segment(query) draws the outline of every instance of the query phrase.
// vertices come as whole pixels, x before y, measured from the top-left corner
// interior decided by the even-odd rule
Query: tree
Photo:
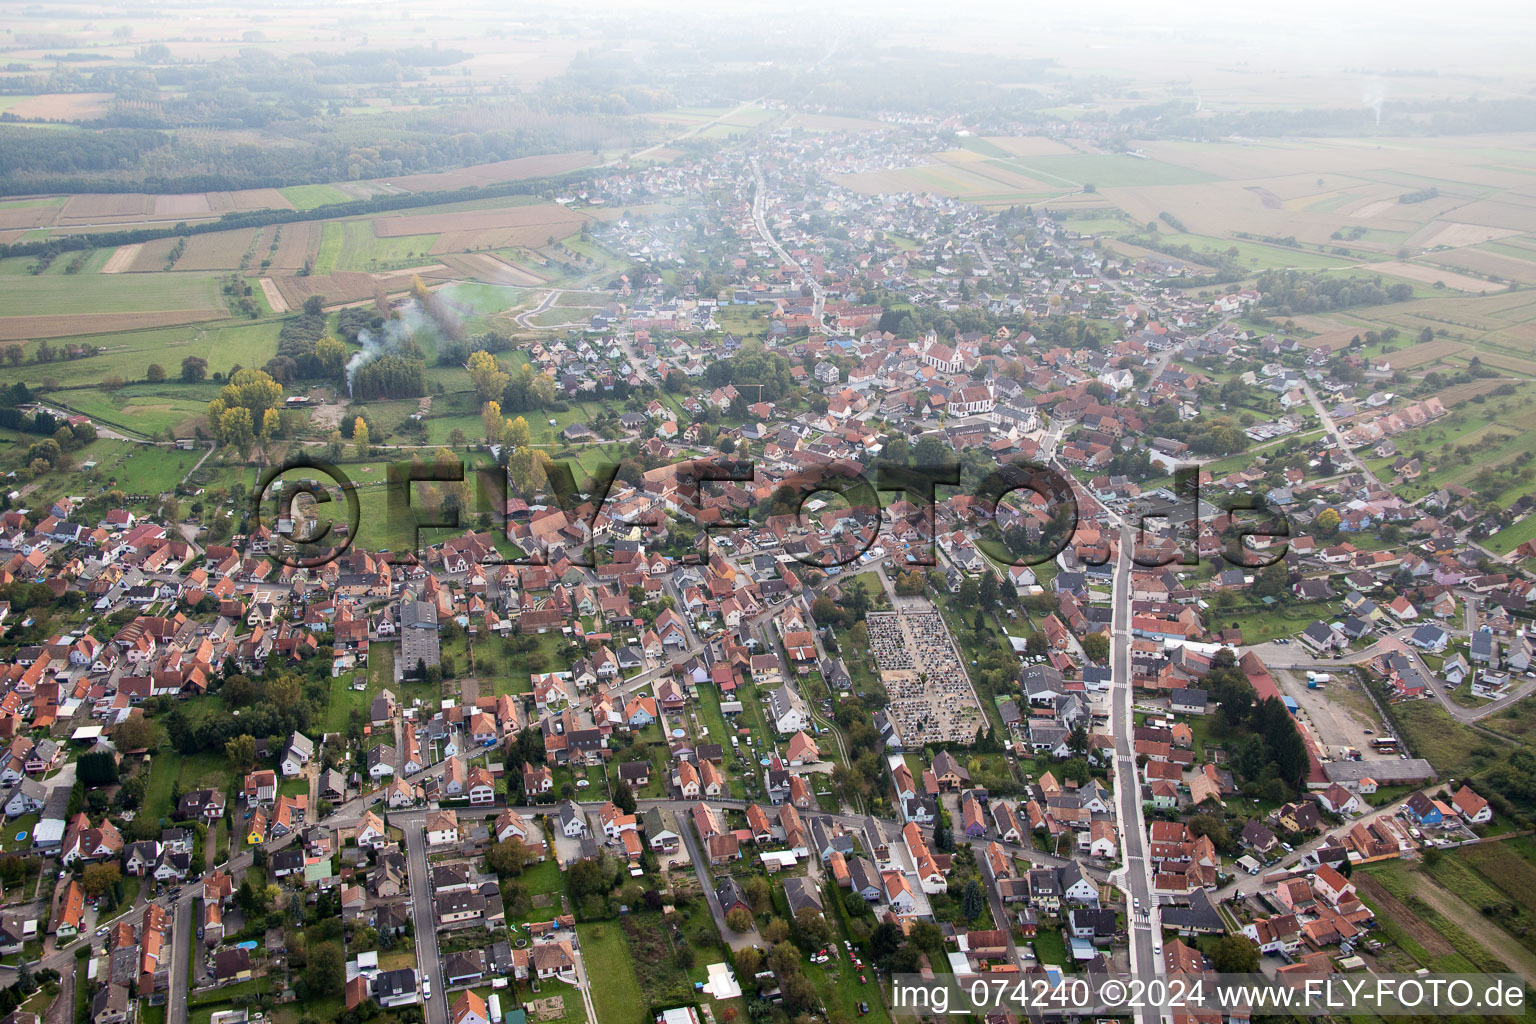
[[[1330,538],[1336,536],[1339,530],[1340,520],[1339,512],[1327,507],[1317,516],[1316,523],[1319,535]]]
[[[167,373],[164,367],[158,363],[150,363],[146,369],[146,380],[153,382],[164,382],[167,378]]]
[[[348,357],[346,347],[339,341],[329,335],[325,335],[315,342],[314,353],[321,375],[339,380]]]
[[[86,786],[92,788],[110,786],[118,781],[118,769],[116,758],[111,752],[102,751],[82,755],[77,762],[77,778]]]
[[[481,410],[482,424],[487,444],[496,444],[500,442],[503,431],[503,422],[500,405],[497,401],[491,400],[484,403]]]
[[[367,458],[370,450],[370,441],[369,430],[366,420],[360,416],[355,418],[353,435],[354,443],[359,458]]]
[[[322,943],[310,948],[305,975],[309,997],[331,997],[341,993],[345,983],[343,955],[338,945],[331,943]]]
[[[753,916],[747,908],[738,906],[732,909],[725,917],[727,926],[734,932],[743,933],[750,931],[753,925]]]
[[[121,869],[117,863],[106,862],[87,865],[82,876],[82,886],[88,896],[100,897],[113,888],[121,879]]]
[[[256,757],[256,742],[254,738],[246,733],[227,740],[224,747],[225,755],[231,766],[235,768],[237,772],[243,774],[249,771],[253,765]]]
[[[531,440],[529,426],[524,416],[517,416],[511,420],[505,434],[505,443],[515,448],[527,447]]]
[[[808,954],[825,945],[832,937],[831,929],[822,913],[812,907],[802,907],[794,916],[792,931],[795,945]]]
[[[764,913],[771,904],[771,894],[769,886],[766,880],[760,876],[752,876],[744,885],[744,893],[748,902],[756,913]]]
[[[505,390],[512,377],[501,368],[495,356],[489,352],[482,350],[477,350],[469,354],[466,367],[479,398],[483,403],[500,397]]]
[[[487,866],[500,877],[508,877],[520,874],[533,857],[519,837],[511,837],[493,846],[486,854]]]
[[[761,930],[765,940],[775,947],[786,942],[789,938],[790,930],[788,923],[778,917],[772,917]]]
[[[134,715],[116,725],[111,734],[111,739],[119,751],[149,750],[159,745],[159,729],[154,721],[141,715]]]
[[[984,911],[986,902],[977,879],[972,878],[966,884],[962,891],[961,902],[961,912],[967,922],[972,922],[979,918]]]
[[[185,357],[181,363],[181,375],[183,382],[194,383],[202,381],[207,377],[208,369],[207,359],[194,355]]]
[[[1227,935],[1216,943],[1210,954],[1214,969],[1220,973],[1254,973],[1259,970],[1260,954],[1257,946],[1241,935]]]
[[[782,976],[799,975],[801,954],[797,947],[785,940],[779,940],[773,944],[768,954],[768,966]],[[788,926],[782,920],[776,919],[769,924],[777,923],[787,932]],[[766,939],[768,934],[765,929],[764,934]]]
[[[736,952],[735,961],[737,969],[742,978],[750,978],[761,971],[763,964],[763,954],[755,947],[747,947]]]
[[[1220,849],[1228,847],[1231,842],[1230,832],[1224,820],[1216,814],[1204,813],[1196,815],[1189,820],[1188,827],[1192,836],[1199,837],[1204,836],[1209,838],[1213,845]]]
[[[942,810],[934,823],[934,846],[941,851],[948,851],[953,849],[953,842],[948,821],[946,819]]]
[[[900,927],[889,921],[885,921],[876,926],[871,933],[869,943],[871,959],[878,965],[885,966],[888,959],[902,944],[903,936]]]
[[[1095,632],[1084,636],[1081,642],[1085,656],[1090,660],[1096,662],[1104,662],[1108,658],[1110,651],[1110,641],[1108,635],[1103,632]]]
[[[613,798],[614,804],[626,814],[634,814],[636,810],[636,800],[632,789],[627,781],[620,780],[614,789]]]

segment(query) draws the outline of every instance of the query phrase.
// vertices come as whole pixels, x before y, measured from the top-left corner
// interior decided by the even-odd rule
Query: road
[[[187,1010],[185,994],[189,991],[189,972],[191,968],[191,949],[195,940],[195,929],[193,921],[193,903],[196,896],[201,890],[197,884],[188,884],[172,910],[172,957],[169,975],[169,990],[167,996],[167,1024],[187,1024]]]
[[[411,894],[411,910],[417,954],[417,963],[423,979],[431,983],[433,994],[424,1004],[426,1024],[446,1024],[446,988],[443,982],[442,966],[435,923],[435,913],[426,850],[425,819],[423,815],[420,821],[404,825],[405,854]],[[395,820],[398,816],[392,816],[392,824],[402,824]]]
[[[1115,782],[1122,863],[1120,888],[1129,898],[1128,916],[1131,975],[1147,979],[1164,973],[1162,957],[1153,951],[1161,945],[1160,913],[1152,896],[1151,871],[1137,765],[1133,745],[1134,730],[1130,616],[1131,608],[1131,576],[1135,534],[1121,523],[1118,555],[1112,590],[1111,723],[1115,747]],[[1146,1024],[1160,1019],[1158,1010],[1145,1008],[1137,1017]]]
[[[1370,469],[1346,443],[1336,423],[1326,409],[1310,383],[1303,382],[1301,388],[1326,431],[1338,445],[1345,457],[1357,470],[1379,486],[1384,486]]]
[[[751,162],[755,181],[752,208],[752,217],[759,234],[784,263],[792,266],[804,276],[812,289],[813,299],[812,314],[820,329],[825,331],[824,310],[825,296],[820,282],[814,279],[799,262],[791,257],[770,231],[766,222],[766,204],[767,184],[759,162],[754,155]]]
[[[550,308],[563,293],[563,289],[556,289],[550,290],[536,307],[516,315],[513,319],[520,327],[531,330],[538,330],[538,326],[528,322],[528,318],[543,312]]]

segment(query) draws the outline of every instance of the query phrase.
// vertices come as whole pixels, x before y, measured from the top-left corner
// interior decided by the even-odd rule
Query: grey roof
[[[1344,784],[1356,783],[1365,778],[1388,783],[1400,782],[1405,783],[1434,779],[1436,775],[1434,768],[1428,761],[1421,758],[1397,759],[1386,759],[1367,761],[1330,761],[1323,764],[1324,771],[1330,781]]]
[[[821,912],[823,908],[820,895],[815,885],[807,877],[792,877],[785,880],[784,885],[786,899],[792,916],[803,909],[809,908]]]

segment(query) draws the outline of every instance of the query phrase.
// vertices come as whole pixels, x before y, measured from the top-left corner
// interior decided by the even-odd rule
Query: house
[[[561,803],[558,808],[558,820],[561,833],[569,838],[590,838],[590,830],[585,813],[580,806],[573,801],[567,800]]]
[[[61,943],[72,941],[79,933],[84,920],[85,900],[85,893],[78,880],[71,878],[58,900],[52,924],[50,929]]]
[[[1316,796],[1320,804],[1333,813],[1341,815],[1358,813],[1361,809],[1362,805],[1359,797],[1339,783],[1335,782]]]
[[[270,769],[250,772],[245,779],[243,794],[248,805],[254,806],[270,804],[276,799],[277,779],[276,772]]]
[[[471,989],[460,993],[451,1006],[449,1013],[449,1024],[492,1024],[485,1001]]]
[[[784,891],[791,917],[795,917],[801,910],[809,909],[822,914],[823,907],[819,890],[812,879],[802,876],[785,878]]]
[[[1411,795],[1405,805],[1405,810],[1409,816],[1421,826],[1438,826],[1444,824],[1444,812],[1438,802],[1433,800],[1423,792],[1419,791]]]
[[[1175,714],[1198,715],[1205,715],[1208,704],[1208,695],[1206,690],[1194,688],[1175,688],[1170,693],[1170,708]]]
[[[425,822],[425,829],[428,847],[456,845],[460,839],[459,824],[456,812],[452,810],[440,810],[428,813]]]
[[[721,913],[727,915],[737,908],[744,909],[750,913],[752,909],[741,883],[734,877],[730,875],[725,875],[717,886],[715,891],[716,899],[720,905]]]
[[[780,735],[788,735],[803,731],[809,723],[809,715],[803,699],[790,683],[785,683],[770,693],[768,708],[776,730]]]
[[[314,743],[297,731],[291,735],[280,762],[280,769],[284,777],[292,778],[303,774],[306,767],[314,755]]]
[[[662,812],[659,808],[651,807],[645,811],[641,817],[648,845],[655,851],[661,853],[674,853],[679,848],[680,836],[676,831],[667,826]]]
[[[90,1017],[92,1024],[124,1024],[130,1019],[131,1009],[128,986],[110,982],[98,992],[92,1001]]]
[[[371,811],[366,811],[358,827],[356,838],[357,845],[362,848],[369,849],[378,849],[382,847],[389,841],[386,827],[382,819]]]
[[[1452,797],[1452,805],[1464,823],[1471,824],[1486,824],[1492,820],[1493,815],[1489,802],[1464,784]]]
[[[534,945],[529,956],[535,976],[541,980],[556,978],[569,983],[575,983],[575,960],[573,951],[568,942],[547,942]],[[463,1024],[465,1023],[451,1017],[451,1024]]]

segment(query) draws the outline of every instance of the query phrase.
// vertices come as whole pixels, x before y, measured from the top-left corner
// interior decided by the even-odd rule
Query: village
[[[0,668],[1,966],[35,1014],[79,1006],[94,1024],[395,1019],[432,1024],[619,1024],[634,1005],[670,1024],[891,1015],[884,983],[896,974],[1314,975],[1427,968],[1416,947],[1488,968],[1498,959],[1461,930],[1445,939],[1404,907],[1406,888],[1451,860],[1493,893],[1501,863],[1528,873],[1529,755],[1515,746],[1533,689],[1531,541],[1498,555],[1481,543],[1533,503],[1497,510],[1457,483],[1403,496],[1427,472],[1424,433],[1465,413],[1379,354],[1299,344],[1258,287],[1203,288],[1190,261],[1153,252],[1129,255],[1043,209],[989,208],[939,194],[858,192],[843,177],[903,165],[926,148],[897,133],[773,133],[660,166],[598,169],[557,201],[573,209],[669,208],[599,221],[591,236],[629,264],[582,322],[543,329],[519,351],[553,396],[602,404],[604,415],[566,422],[545,447],[573,455],[575,497],[518,465],[534,444],[493,410],[473,448],[516,477],[472,522],[434,533],[414,552],[371,541],[367,522],[323,565],[285,557],[295,519],[246,514],[220,544],[107,490],[0,511]],[[1046,494],[986,490],[992,472],[1028,462],[1051,468],[1076,504],[1069,532]],[[879,461],[953,473],[931,492],[873,477]],[[592,459],[617,465],[601,491]]]

